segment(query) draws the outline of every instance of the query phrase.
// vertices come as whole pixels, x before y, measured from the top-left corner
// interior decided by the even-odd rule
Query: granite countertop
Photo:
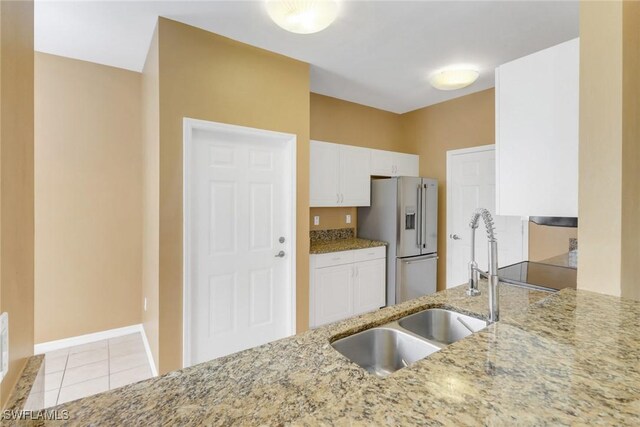
[[[348,238],[346,239],[339,239],[327,241],[312,242],[310,246],[310,254],[320,254],[350,250],[365,249],[375,247],[386,246],[387,243],[380,241],[371,240],[359,238]]]
[[[68,410],[71,425],[320,425],[391,425],[414,424],[451,425],[499,425],[640,424],[640,302],[567,289],[554,294],[501,285],[501,321],[385,378],[374,377],[337,353],[329,341],[387,322],[428,307],[448,307],[464,313],[483,317],[487,315],[487,283],[481,281],[481,297],[467,297],[462,286],[336,323],[262,346],[111,391],[58,406],[56,410]]]

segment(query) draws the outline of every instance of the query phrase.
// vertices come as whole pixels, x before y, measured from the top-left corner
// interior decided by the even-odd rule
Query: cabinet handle
[[[355,269],[355,273],[356,277],[359,276],[359,269],[356,265]]]
[[[341,192],[341,196],[340,203],[343,203],[344,201],[344,196]]]
[[[339,193],[336,193],[337,197],[337,199],[336,203],[339,203],[340,201],[340,197]]]

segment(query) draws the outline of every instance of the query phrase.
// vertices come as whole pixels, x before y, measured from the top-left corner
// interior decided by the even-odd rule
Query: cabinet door
[[[404,176],[419,177],[419,155],[400,153],[395,153],[395,157],[396,173],[397,176]]]
[[[340,205],[345,206],[370,206],[370,151],[364,148],[347,146],[342,146],[340,149],[340,166],[339,177],[340,199]]]
[[[385,305],[385,295],[386,261],[385,258],[361,262],[354,264],[355,268],[355,273],[353,291],[353,314],[355,315],[378,309]]]
[[[314,280],[312,294],[312,300],[314,316],[312,320],[312,326],[315,327],[350,317],[352,314],[352,287],[353,264],[314,269]]]
[[[310,207],[339,206],[339,145],[317,141],[311,141],[310,146]]]
[[[387,177],[396,176],[395,173],[394,153],[389,151],[371,149],[371,175],[376,176],[380,176]]]
[[[501,215],[578,217],[578,138],[579,116],[579,40],[575,39],[500,66],[496,71],[496,214]]]

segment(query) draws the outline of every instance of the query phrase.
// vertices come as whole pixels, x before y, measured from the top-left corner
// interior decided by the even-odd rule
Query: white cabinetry
[[[501,215],[578,217],[578,131],[579,109],[579,39],[575,39],[499,66],[496,70],[496,214]]]
[[[315,291],[313,297],[315,301],[315,318],[318,325],[340,320],[349,317],[352,313],[352,293],[350,285],[354,275],[353,270],[353,264],[342,265],[320,268],[315,271]]]
[[[310,207],[342,206],[370,206],[370,154],[368,149],[363,148],[317,141],[311,141],[310,152]]]
[[[396,176],[419,176],[419,156],[417,155],[388,151],[372,149],[371,152],[371,175],[378,176],[387,176],[391,177]]]
[[[310,327],[314,328],[326,324],[380,308],[385,305],[386,247],[373,248],[316,255],[310,255]]]

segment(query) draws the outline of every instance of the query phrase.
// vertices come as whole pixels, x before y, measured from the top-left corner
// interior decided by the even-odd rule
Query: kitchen
[[[628,77],[634,49],[609,50],[602,40],[634,47],[634,4],[620,2],[619,9],[596,2],[578,5],[573,4],[573,28],[565,38],[498,63],[499,81],[493,79],[493,71],[448,100],[415,109],[390,106],[386,110],[309,91],[308,68],[297,61],[255,48],[167,18],[160,18],[142,74],[144,130],[143,216],[150,226],[142,234],[144,261],[138,311],[160,376],[62,404],[53,410],[67,410],[72,423],[153,424],[273,424],[402,423],[509,424],[634,423],[638,421],[636,363],[638,306],[634,272],[634,172],[630,97],[636,88],[633,79],[606,79],[613,67]],[[233,300],[231,248],[247,235],[233,236],[233,219],[250,225],[249,251],[269,253],[257,261],[248,277],[250,329],[224,340],[241,313],[226,308]],[[285,200],[262,212],[282,221],[267,234],[254,205],[220,212],[209,225],[202,221],[201,196],[221,202],[233,200],[227,183],[203,192],[202,180],[217,174],[247,187],[257,202]],[[217,276],[213,331],[219,338],[202,345],[206,333],[198,322],[200,264],[214,255],[227,261],[209,273]],[[511,279],[496,269],[523,261],[562,264],[577,277],[559,280],[578,288],[549,292],[548,275],[536,276],[534,264],[523,265]],[[485,215],[480,218],[472,245],[469,223],[476,208],[489,208],[497,226],[496,268],[489,262]],[[373,364],[339,343],[369,334],[387,343],[364,352],[370,356],[390,350]],[[478,279],[478,296],[467,296],[471,251],[479,265],[471,276],[489,271],[491,281],[526,282],[524,287]],[[39,377],[43,357],[11,358],[10,376],[19,375],[19,363],[27,363],[23,376]],[[429,267],[414,274],[399,250],[409,241],[414,247],[408,255],[429,259]],[[202,81],[219,76],[216,97],[230,95],[222,106],[211,96],[202,103]],[[409,235],[376,234],[385,227],[371,226],[378,207],[385,209],[384,222]],[[202,249],[207,233],[189,233],[207,226],[218,236],[208,254]],[[535,148],[509,145],[520,132],[535,139]],[[248,161],[250,175],[229,175],[231,163]],[[449,337],[415,327],[422,325],[448,324]],[[623,176],[585,173],[610,169],[613,155]],[[283,329],[268,337],[262,328],[274,318]],[[573,44],[574,56],[552,54],[563,43]],[[262,273],[272,263],[282,263],[276,280]],[[36,68],[61,60],[36,53]],[[262,92],[243,97],[242,84],[249,82]],[[516,111],[504,107],[524,94],[529,96]],[[398,356],[399,342],[411,342],[411,354]],[[456,156],[471,156],[477,164],[462,161],[456,175]],[[414,201],[401,204],[403,183]],[[457,176],[471,180],[476,172],[483,184],[456,181]],[[25,338],[12,326],[12,345]],[[475,199],[466,197],[455,199],[466,188],[475,192]],[[203,159],[212,160],[208,172],[198,171]],[[627,133],[607,134],[615,122]],[[269,307],[255,304],[280,294]],[[623,28],[625,37],[613,31],[602,33],[602,28]],[[569,218],[559,228],[550,217]],[[601,111],[602,101],[620,108]],[[26,403],[31,386],[16,402]],[[266,191],[281,182],[285,191]],[[519,61],[529,58],[531,63],[518,70]],[[357,347],[364,348],[372,342],[367,337]],[[269,292],[255,284],[270,283]],[[257,149],[251,139],[262,138]],[[159,134],[159,146],[150,143]],[[259,77],[250,68],[263,70]]]

